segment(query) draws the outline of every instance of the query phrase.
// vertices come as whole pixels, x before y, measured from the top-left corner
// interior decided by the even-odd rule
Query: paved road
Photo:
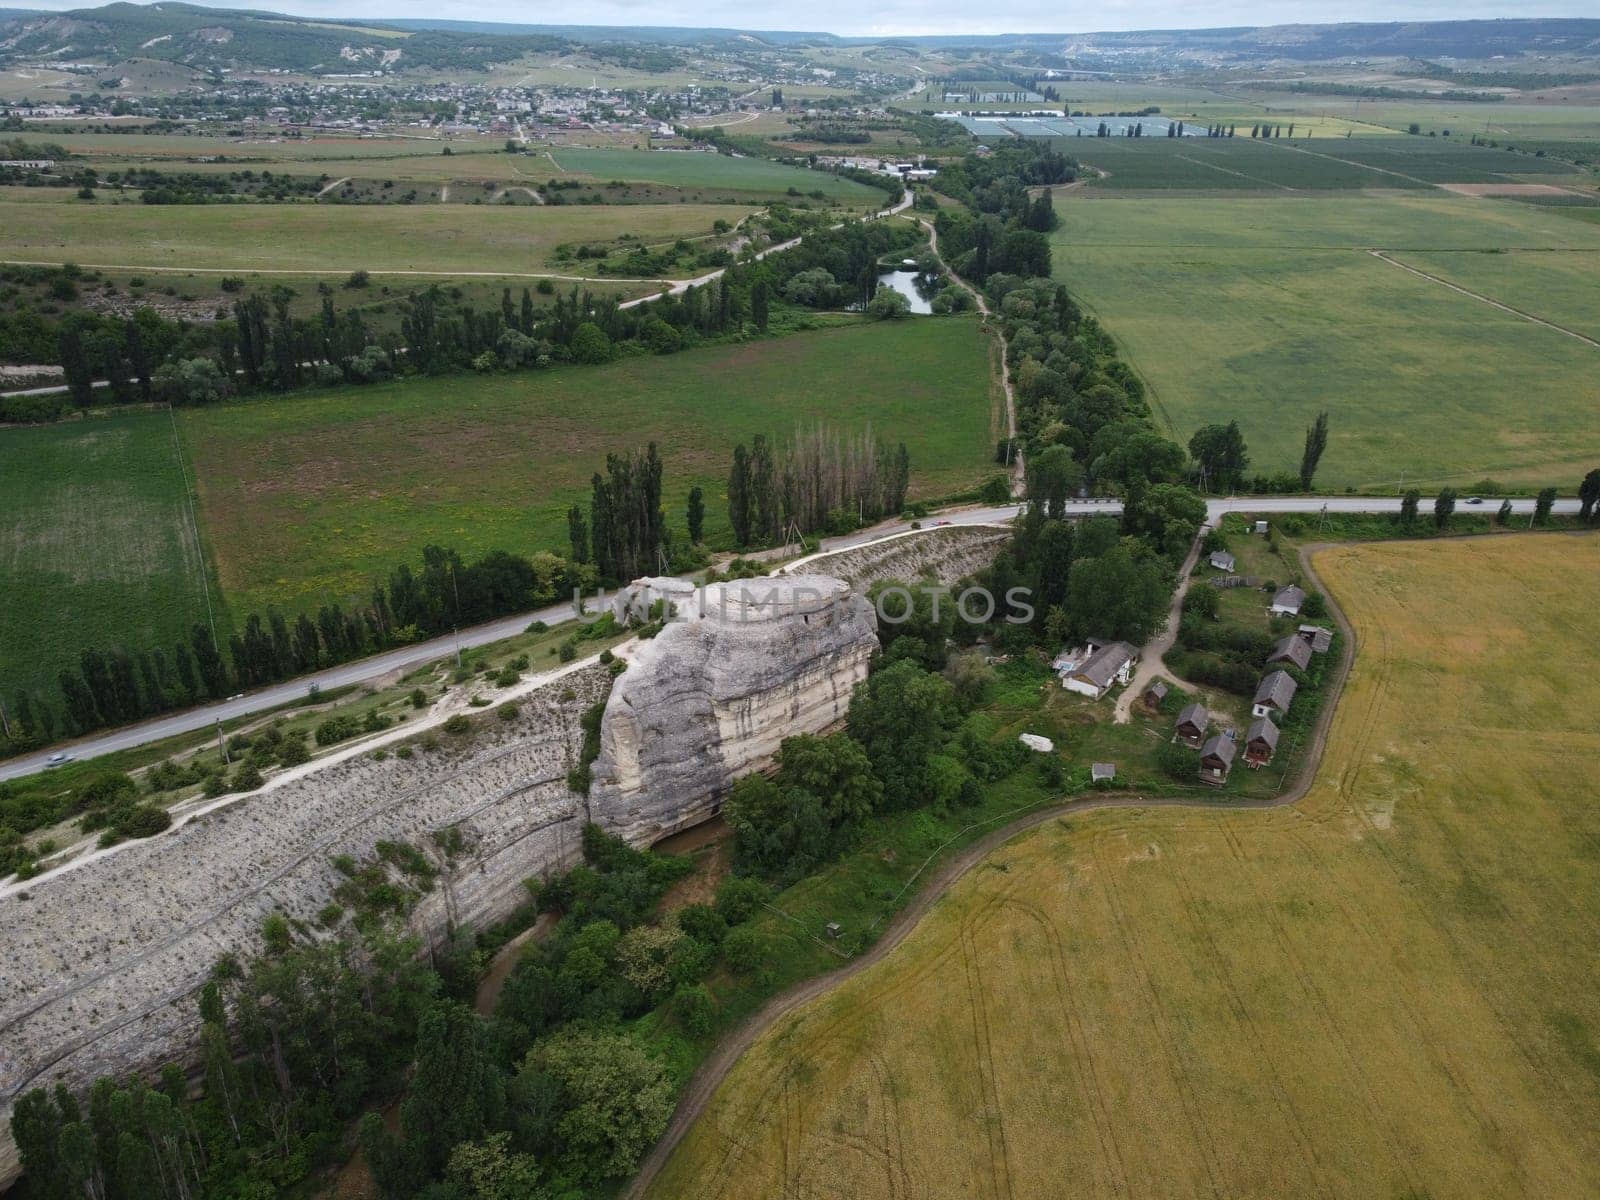
[[[400,648],[206,706],[180,712],[0,763],[0,782],[41,771],[50,753],[66,749],[82,760],[216,725],[216,721],[248,716],[304,697],[313,683],[322,691],[368,682],[397,670],[408,669],[454,654],[458,637],[451,635]],[[1208,500],[1208,523],[1215,525],[1225,513],[1318,513],[1325,505],[1329,513],[1398,513],[1401,503],[1398,498],[1372,497],[1244,496]],[[458,643],[465,649],[480,646],[518,634],[536,619],[553,625],[576,615],[571,603],[562,603],[461,630]],[[1020,504],[951,510],[921,524],[928,529],[942,523],[961,526],[1006,523],[1019,515]],[[908,522],[892,521],[853,534],[822,540],[818,554],[870,544],[909,530]],[[1066,511],[1073,516],[1120,514],[1120,503],[1111,499],[1070,502]],[[1557,500],[1554,512],[1573,515],[1580,510],[1577,499]],[[1533,499],[1513,499],[1513,512],[1526,516],[1533,512]],[[1498,498],[1484,501],[1485,513],[1498,507]],[[1425,519],[1432,501],[1425,498],[1422,504]]]

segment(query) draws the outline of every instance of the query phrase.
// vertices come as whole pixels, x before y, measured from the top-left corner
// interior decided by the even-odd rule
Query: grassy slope
[[[1316,786],[1299,807],[1262,813],[1122,811],[1053,822],[1011,844],[964,878],[891,958],[773,1028],[737,1067],[652,1189],[654,1197],[1130,1194],[1175,1196],[1586,1195],[1600,1186],[1600,1011],[1588,956],[1572,949],[1592,941],[1600,821],[1588,803],[1600,741],[1586,716],[1600,700],[1594,540],[1537,536],[1336,548],[1318,561],[1363,639]]]
[[[182,206],[29,204],[6,207],[0,226],[0,259],[155,267],[196,267],[344,273],[352,269],[530,273],[551,270],[554,247],[563,242],[605,242],[630,231],[649,243],[711,234],[715,219],[737,222],[750,211],[742,206],[673,204],[652,206],[547,208],[449,205],[403,206],[250,205]]]
[[[724,483],[733,445],[758,431],[785,437],[798,424],[824,420],[857,429],[870,422],[883,438],[909,444],[915,494],[936,495],[964,488],[983,476],[992,447],[987,346],[972,318],[927,318],[886,325],[858,325],[659,358],[634,358],[604,367],[478,378],[451,377],[242,403],[180,414],[185,440],[194,457],[203,519],[217,553],[222,586],[237,613],[270,603],[293,605],[365,592],[369,581],[434,541],[474,554],[500,547],[524,552],[566,546],[565,508],[587,502],[589,479],[608,453],[657,440],[666,461],[666,505],[672,525],[681,531],[686,493],[696,482],[706,488],[709,539],[726,535]]]
[[[0,598],[0,696],[22,688],[39,689],[55,701],[57,672],[76,663],[81,647],[118,641],[131,648],[174,642],[206,614],[201,587],[202,553],[193,536],[168,415],[144,412],[47,427],[0,430]]]
[[[1503,256],[1508,302],[1559,323],[1568,311],[1569,275],[1582,272],[1600,244],[1593,227],[1529,205],[1430,195],[1095,201],[1063,205],[1055,258],[1057,275],[1105,322],[1150,384],[1181,439],[1206,422],[1239,418],[1258,470],[1293,470],[1298,465],[1303,429],[1319,409],[1330,409],[1334,429],[1318,481],[1324,486],[1391,486],[1400,478],[1469,482],[1487,475],[1526,482],[1563,482],[1600,449],[1600,428],[1593,422],[1595,349],[1402,271],[1367,254],[1367,247],[1390,247],[1399,252],[1474,251],[1494,247],[1548,251]],[[1546,264],[1553,264],[1558,300],[1547,304],[1540,298]]]

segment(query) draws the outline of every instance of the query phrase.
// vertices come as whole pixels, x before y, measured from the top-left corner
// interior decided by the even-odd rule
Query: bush
[[[723,959],[732,970],[748,974],[760,969],[767,960],[769,948],[763,935],[752,926],[743,925],[729,931],[722,944]]]
[[[232,790],[236,792],[248,792],[257,790],[263,786],[264,781],[260,771],[252,762],[247,761],[238,768],[233,777]]]
[[[1195,777],[1198,770],[1198,755],[1177,741],[1169,741],[1158,749],[1156,759],[1157,765],[1164,774],[1176,781],[1190,781]]]
[[[716,910],[729,926],[738,926],[749,920],[760,906],[768,900],[769,892],[768,887],[755,879],[733,877],[723,881],[717,891]]]
[[[314,730],[314,740],[318,746],[329,746],[354,736],[361,732],[361,726],[354,717],[347,715],[337,715],[323,721]]]
[[[696,1037],[702,1037],[709,1033],[714,1025],[716,1006],[707,988],[702,983],[679,987],[673,997],[673,1012],[686,1032]]]
[[[444,733],[457,736],[470,732],[471,724],[466,715],[457,713],[445,720],[441,727]]]

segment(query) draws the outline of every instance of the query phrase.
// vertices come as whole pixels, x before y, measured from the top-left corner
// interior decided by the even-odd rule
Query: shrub
[[[697,1037],[704,1036],[710,1032],[714,1024],[716,1006],[709,992],[703,984],[681,986],[674,994],[673,1003],[674,1014],[687,1033]]]
[[[444,721],[441,727],[445,733],[457,736],[466,734],[471,730],[471,724],[466,715],[457,713]]]
[[[519,713],[519,708],[517,704],[513,702],[507,702],[500,705],[496,710],[497,715],[503,722],[509,722],[515,719]]]
[[[328,746],[357,735],[361,731],[360,726],[354,717],[347,715],[338,715],[326,719],[317,726],[314,732],[314,739],[319,746]]]
[[[755,879],[733,877],[723,881],[717,891],[716,910],[730,926],[739,925],[750,919],[760,905],[768,899],[769,893],[768,887]]]
[[[768,946],[764,937],[758,930],[748,925],[743,925],[729,931],[722,942],[722,954],[729,967],[737,972],[746,973],[754,972],[764,964],[768,956]]]
[[[236,792],[248,792],[257,790],[263,785],[264,781],[260,771],[253,762],[246,761],[236,771],[233,778],[232,789]]]

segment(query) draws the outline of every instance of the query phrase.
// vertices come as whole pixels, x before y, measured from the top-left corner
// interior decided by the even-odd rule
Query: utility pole
[[[219,717],[216,722],[218,741],[220,751],[225,765],[231,765],[231,758],[228,752],[224,735],[221,718]]]
[[[0,698],[0,729],[9,740],[13,735],[7,716],[4,704],[3,698]]]

